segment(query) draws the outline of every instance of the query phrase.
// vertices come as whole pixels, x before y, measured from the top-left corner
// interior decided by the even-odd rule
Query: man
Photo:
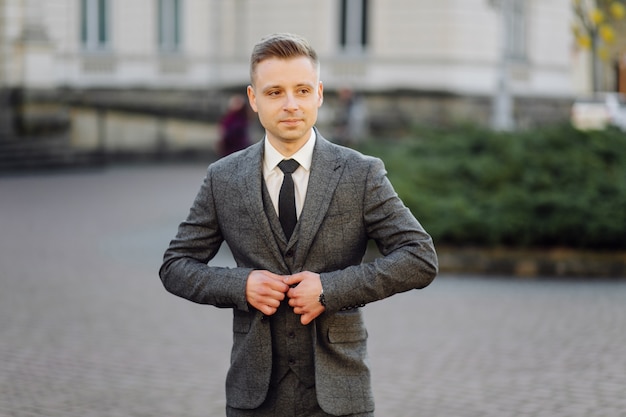
[[[251,84],[247,90],[250,104],[266,131],[264,140],[210,165],[203,183],[187,217],[166,252],[159,274],[167,290],[194,302],[232,309],[234,338],[226,384],[226,416],[373,416],[374,405],[366,356],[366,333],[360,307],[400,292],[427,286],[437,274],[437,259],[431,238],[395,194],[380,160],[328,142],[314,127],[323,98],[317,54],[303,38],[289,34],[277,34],[262,39],[254,48],[251,58]],[[232,269],[207,265],[225,240],[238,266]],[[369,238],[376,242],[382,256],[372,262],[362,263]],[[281,160],[297,160],[295,171],[283,173]],[[294,212],[291,222],[284,217],[290,210]]]

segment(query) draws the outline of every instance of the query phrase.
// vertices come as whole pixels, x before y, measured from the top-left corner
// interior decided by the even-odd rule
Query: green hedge
[[[396,191],[439,244],[484,246],[541,247],[558,246],[593,249],[626,249],[626,134],[614,129],[591,132],[579,131],[568,125],[514,133],[502,133],[471,126],[458,126],[439,130],[416,126],[412,137],[399,140],[374,140],[362,146],[362,151],[383,158]]]

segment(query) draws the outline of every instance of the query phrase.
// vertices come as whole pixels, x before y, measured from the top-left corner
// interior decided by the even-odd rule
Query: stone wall
[[[216,122],[184,119],[166,115],[158,115],[148,112],[137,112],[107,109],[84,106],[71,106],[69,111],[71,123],[69,135],[70,141],[73,147],[86,151],[99,151],[112,156],[128,156],[132,155],[159,156],[169,153],[177,154],[199,152],[207,153],[214,152],[219,134]]]
[[[65,130],[69,135],[71,144],[82,149],[96,149],[106,152],[134,152],[163,153],[197,149],[213,149],[219,133],[217,123],[224,112],[228,97],[234,93],[245,94],[245,85],[228,91],[109,89],[90,90],[68,89],[41,91],[16,91],[11,111],[20,122],[22,134],[43,134]],[[367,125],[370,136],[379,137],[408,135],[413,124],[427,124],[444,126],[456,123],[471,123],[489,127],[491,119],[492,97],[464,96],[433,92],[390,91],[361,94],[367,109]],[[516,127],[526,128],[566,122],[569,117],[571,99],[517,98],[514,104]],[[339,105],[337,92],[326,91],[324,104],[321,110],[318,125],[324,134],[331,138],[334,116]],[[262,135],[262,130],[255,124],[256,116],[251,112],[253,135]]]
[[[432,92],[396,91],[366,95],[370,120],[371,133],[376,136],[384,136],[390,133],[402,134],[408,130],[412,124],[426,124],[442,126],[460,123],[469,123],[487,127],[491,126],[492,110],[492,98],[483,96],[464,96]],[[569,118],[572,99],[558,98],[514,98],[514,118],[516,128],[523,129],[545,126],[567,122]]]

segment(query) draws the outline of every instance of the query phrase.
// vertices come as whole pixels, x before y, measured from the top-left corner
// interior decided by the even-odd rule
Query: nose
[[[283,107],[285,111],[293,112],[294,111],[298,109],[298,103],[296,98],[294,94],[288,92],[285,96],[285,101]]]

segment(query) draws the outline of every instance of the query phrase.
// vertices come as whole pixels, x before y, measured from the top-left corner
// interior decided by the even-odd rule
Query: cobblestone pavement
[[[198,166],[164,166],[160,167],[120,167],[103,170],[0,178],[0,416],[5,417],[191,417],[224,416],[224,382],[231,340],[229,311],[194,304],[165,293],[157,275],[162,253],[187,211],[206,169]],[[626,285],[623,281],[533,280],[443,275],[425,290],[406,293],[364,307],[370,335],[370,352],[378,417],[518,417],[626,417]],[[232,266],[227,253],[214,262]]]

